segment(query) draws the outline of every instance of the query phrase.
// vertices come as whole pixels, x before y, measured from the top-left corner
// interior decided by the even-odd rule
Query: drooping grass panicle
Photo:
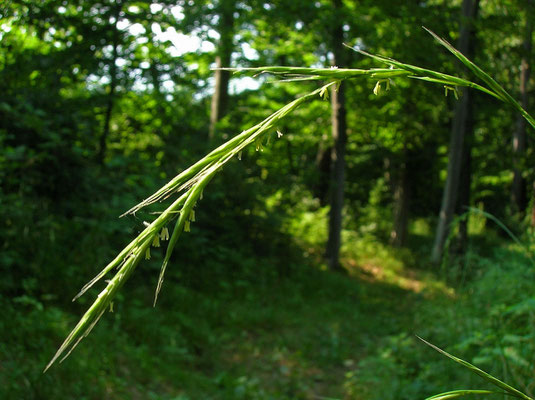
[[[188,230],[192,213],[205,187],[227,162],[240,154],[244,148],[254,143],[261,143],[262,139],[271,129],[275,129],[278,122],[302,104],[318,95],[325,95],[330,87],[337,87],[342,80],[365,77],[381,80],[397,77],[409,77],[454,86],[466,86],[481,90],[513,105],[535,127],[534,119],[513,100],[495,81],[487,79],[481,69],[475,69],[477,76],[490,86],[488,88],[460,78],[398,62],[393,60],[360,52],[386,64],[391,68],[358,69],[274,67],[251,68],[239,70],[229,69],[242,73],[269,73],[289,79],[321,79],[330,82],[325,85],[289,103],[269,116],[258,124],[234,137],[179,174],[155,193],[129,210],[124,215],[136,212],[142,208],[156,202],[161,201],[176,193],[183,193],[151,223],[112,260],[98,275],[82,288],[76,299],[116,267],[118,270],[60,347],[45,369],[45,372],[61,355],[69,354],[76,346],[91,330],[110,304],[119,289],[132,273],[141,259],[146,255],[157,236],[166,237],[162,233],[173,219],[177,218],[173,232],[169,241],[156,288],[154,303],[156,302],[172,252],[181,233]],[[453,359],[487,379],[494,379],[493,383],[510,393],[525,400],[530,398],[471,365],[436,348]],[[456,57],[461,57],[460,53],[454,51]]]
[[[505,391],[508,395],[519,398],[525,400],[533,400],[531,397],[516,389],[504,382],[477,367],[462,359],[452,355],[418,336],[419,339],[432,348],[447,357],[466,368],[496,386]]]
[[[96,283],[115,268],[118,270],[69,334],[45,368],[45,372],[59,359],[64,360],[80,342],[83,338],[87,336],[111,303],[118,291],[122,287],[139,263],[150,250],[151,245],[159,244],[158,238],[163,240],[168,239],[167,226],[173,219],[177,218],[173,232],[169,240],[159,277],[154,300],[155,305],[162,286],[164,275],[174,248],[181,234],[194,219],[194,208],[201,197],[204,189],[211,180],[231,159],[240,154],[243,149],[259,140],[283,118],[302,104],[324,92],[337,82],[331,82],[289,103],[253,127],[243,132],[217,148],[195,164],[178,175],[154,194],[131,209],[126,213],[133,213],[145,206],[168,197],[173,193],[184,192],[160,214],[133,240],[94,278],[75,296],[74,300],[78,298]]]

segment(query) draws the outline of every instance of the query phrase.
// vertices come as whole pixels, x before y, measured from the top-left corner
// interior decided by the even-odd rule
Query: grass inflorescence
[[[327,84],[289,103],[258,124],[234,137],[179,174],[155,193],[129,210],[123,215],[132,214],[149,205],[166,199],[175,194],[181,195],[157,217],[108,264],[97,276],[84,286],[74,300],[83,294],[97,282],[114,269],[119,269],[67,337],[45,369],[45,372],[60,357],[66,358],[82,339],[87,336],[111,303],[118,291],[132,273],[142,258],[148,255],[151,246],[158,243],[160,239],[169,240],[157,285],[154,300],[155,304],[162,286],[164,275],[174,248],[182,232],[189,230],[189,225],[194,219],[194,209],[206,186],[224,165],[253,143],[258,144],[268,132],[276,127],[277,123],[301,105],[319,95],[326,97],[329,89],[338,85],[341,81],[365,77],[382,81],[400,77],[412,78],[442,84],[447,88],[470,87],[484,92],[511,105],[535,128],[535,120],[499,84],[444,40],[431,33],[437,40],[465,64],[486,86],[457,77],[399,62],[393,59],[359,52],[389,66],[388,68],[355,69],[335,68],[308,68],[275,66],[258,68],[228,69],[238,73],[246,73],[253,74],[268,73],[290,80],[325,80]],[[170,239],[168,233],[168,224],[176,218],[177,220]]]

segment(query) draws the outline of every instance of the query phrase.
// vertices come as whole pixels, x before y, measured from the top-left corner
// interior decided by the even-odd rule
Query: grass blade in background
[[[532,398],[520,391],[516,389],[486,372],[471,364],[464,360],[454,356],[418,336],[416,336],[426,344],[442,354],[476,374],[501,389],[505,390],[509,395],[525,400],[533,400]]]
[[[425,400],[445,400],[464,396],[474,394],[474,395],[497,394],[507,395],[509,393],[493,391],[485,390],[455,390],[451,391],[442,393],[426,398]]]
[[[535,261],[531,253],[531,249],[530,249],[529,245],[523,242],[503,223],[497,218],[493,215],[489,213],[474,207],[467,207],[468,211],[472,213],[480,214],[496,223],[515,243],[523,248],[526,252],[526,254],[529,258],[533,265],[535,265]]]

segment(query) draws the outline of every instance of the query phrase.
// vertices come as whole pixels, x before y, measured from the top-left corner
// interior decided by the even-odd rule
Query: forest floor
[[[396,271],[387,270],[371,261],[360,265],[350,258],[343,262],[350,274],[344,275],[316,270],[262,287],[247,286],[227,298],[224,294],[217,302],[219,316],[209,323],[212,341],[210,361],[191,370],[194,375],[210,378],[201,383],[196,379],[186,379],[189,383],[197,382],[192,386],[183,388],[184,398],[287,399],[347,398],[355,388],[351,381],[358,381],[359,361],[367,355],[375,352],[378,346],[390,337],[419,334],[413,318],[421,303],[432,297],[450,297],[453,293],[433,278],[431,274],[408,268]],[[353,393],[349,398],[363,398]]]
[[[466,322],[478,329],[478,322],[454,304],[461,303],[456,292],[445,284],[431,268],[409,263],[422,258],[380,245],[366,251],[359,249],[359,259],[346,251],[341,263],[349,273],[343,274],[323,270],[314,260],[308,265],[294,265],[282,276],[275,272],[262,276],[266,266],[251,269],[250,275],[229,277],[219,280],[213,272],[193,274],[199,282],[188,282],[178,277],[169,276],[156,309],[152,309],[153,283],[142,276],[127,285],[116,300],[113,313],[107,313],[92,332],[65,362],[42,374],[42,370],[58,345],[58,338],[65,337],[89,303],[86,299],[68,309],[47,302],[13,305],[3,299],[4,317],[0,322],[0,399],[53,399],[57,398],[190,400],[197,399],[373,399],[377,398],[392,399],[434,394],[453,379],[436,360],[442,358],[417,339],[416,335],[445,344],[457,343],[460,334],[469,335]],[[425,383],[437,374],[439,386]],[[487,292],[492,296],[495,288],[493,283]]]

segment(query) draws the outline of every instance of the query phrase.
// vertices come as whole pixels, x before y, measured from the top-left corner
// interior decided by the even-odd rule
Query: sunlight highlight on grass
[[[345,232],[346,236],[355,236],[343,242],[351,244],[342,247],[342,265],[348,270],[349,274],[369,282],[377,282],[391,285],[412,292],[431,296],[437,294],[445,295],[451,297],[455,295],[454,291],[430,272],[417,269],[406,260],[416,259],[408,249],[395,249],[380,242],[372,236],[362,237],[356,236],[354,232]]]

